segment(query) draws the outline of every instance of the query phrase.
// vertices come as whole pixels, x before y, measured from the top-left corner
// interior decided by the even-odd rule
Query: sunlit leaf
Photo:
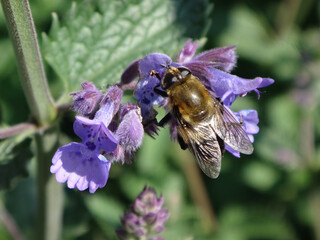
[[[59,21],[57,15],[53,13],[53,22],[49,36],[43,34],[44,46],[44,54],[45,58],[64,83],[66,92],[74,91],[79,88],[81,81],[92,81],[101,88],[119,81],[121,73],[130,62],[152,52],[161,51],[173,56],[186,40],[182,37],[185,33],[199,37],[208,25],[207,16],[211,9],[205,0],[196,3],[192,2],[162,0],[142,1],[101,1],[96,1],[96,7],[93,1],[84,1],[79,4],[73,4],[63,23]]]

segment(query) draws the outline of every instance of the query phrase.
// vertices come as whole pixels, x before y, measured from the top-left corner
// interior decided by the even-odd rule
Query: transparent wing
[[[199,166],[206,175],[211,178],[217,178],[219,175],[221,167],[221,159],[222,155],[220,147],[218,142],[217,137],[212,127],[209,126],[209,124],[200,124],[193,127],[184,123],[182,119],[178,119],[178,132],[188,145],[189,150],[194,154],[197,160]]]
[[[213,98],[216,108],[212,118],[211,124],[214,130],[219,137],[228,145],[235,150],[245,154],[251,154],[253,151],[253,146],[247,134],[242,127],[242,126],[236,117],[216,99]]]

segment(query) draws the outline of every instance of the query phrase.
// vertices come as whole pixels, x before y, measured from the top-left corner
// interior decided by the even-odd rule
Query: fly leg
[[[160,121],[158,124],[158,126],[162,127],[171,120],[172,116],[171,113],[167,113]]]
[[[180,135],[178,133],[178,142],[182,150],[186,150],[188,147],[188,146]]]
[[[158,126],[162,127],[172,119],[172,115],[171,113],[167,113],[160,121],[158,124]],[[184,150],[188,148],[188,146],[180,135],[178,133],[178,137],[177,139],[179,144],[181,148],[182,149]]]
[[[153,90],[154,90],[155,93],[163,97],[168,97],[168,95],[165,91],[158,89],[161,85],[162,84],[159,84],[155,86]],[[161,78],[159,72],[155,71],[156,70],[151,70],[149,73],[149,75],[153,77],[154,75],[161,83]]]
[[[155,86],[153,90],[154,90],[155,93],[163,97],[168,97],[168,94],[164,91],[157,88],[160,87],[160,84],[159,84]]]

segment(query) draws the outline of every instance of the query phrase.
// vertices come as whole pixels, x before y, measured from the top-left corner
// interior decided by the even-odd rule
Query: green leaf
[[[11,138],[1,143],[0,148],[0,189],[6,189],[10,187],[14,179],[18,177],[24,177],[28,176],[27,168],[27,164],[32,157],[32,153],[30,149],[31,138],[25,138],[21,141],[17,143],[17,138]]]
[[[33,135],[36,130],[37,129],[32,127],[27,129],[19,134],[13,137],[8,138],[0,142],[0,190],[9,188],[14,180],[19,177],[25,177],[28,175],[27,168],[28,163],[32,157],[30,146],[31,140],[30,136]]]
[[[14,152],[16,148],[20,148],[18,146],[22,144],[23,146],[23,143],[26,139],[34,134],[36,130],[37,129],[33,127],[29,127],[19,134],[1,141],[0,142],[0,164],[4,164],[12,160],[15,153],[16,152]]]
[[[177,53],[185,41],[182,37],[183,33],[197,38],[207,29],[209,22],[207,17],[211,9],[206,0],[195,3],[191,1],[185,2],[181,0],[173,2],[169,0],[135,1],[124,0],[120,1],[101,1],[84,1],[78,5],[74,2],[62,25],[59,21],[57,15],[53,13],[53,21],[50,36],[43,34],[44,52],[45,58],[64,83],[66,93],[79,89],[80,83],[84,81],[91,81],[100,87],[104,87],[108,84],[112,84],[119,81],[122,72],[131,61],[142,57],[149,53],[158,51],[166,53],[171,56]]]

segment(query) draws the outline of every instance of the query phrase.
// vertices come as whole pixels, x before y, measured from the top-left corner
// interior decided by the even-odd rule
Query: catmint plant
[[[120,240],[138,239],[145,240],[161,240],[164,239],[158,235],[165,229],[164,225],[169,217],[169,213],[167,209],[163,205],[164,200],[162,196],[158,198],[154,189],[150,187],[145,187],[141,193],[139,194],[130,207],[129,211],[125,212],[122,218],[121,217],[122,228],[116,231],[117,235]]]
[[[124,166],[133,162],[137,149],[142,145],[144,133],[156,138],[158,130],[157,112],[153,106],[157,105],[168,111],[167,100],[153,91],[158,84],[160,80],[149,75],[151,70],[157,71],[161,78],[165,72],[164,64],[188,67],[212,95],[220,100],[229,109],[237,97],[243,97],[249,92],[253,91],[260,95],[259,89],[274,83],[272,79],[266,78],[244,79],[230,74],[236,63],[235,46],[213,49],[196,55],[197,43],[189,40],[174,60],[162,53],[151,53],[141,58],[141,53],[154,48],[164,47],[172,55],[184,33],[175,26],[174,19],[170,14],[176,14],[171,1],[141,1],[131,5],[121,1],[96,1],[97,5],[87,1],[80,7],[73,3],[66,23],[60,25],[57,14],[52,14],[53,22],[50,37],[43,33],[41,53],[37,35],[28,0],[0,0],[4,13],[17,60],[21,83],[30,111],[29,122],[6,128],[1,131],[0,138],[11,138],[1,146],[4,150],[5,162],[22,158],[24,164],[33,157],[30,152],[32,148],[36,161],[37,201],[37,226],[36,235],[38,240],[61,239],[63,207],[63,196],[62,185],[55,182],[66,183],[68,188],[94,193],[106,185],[113,164],[120,164]],[[163,206],[163,198],[157,196],[153,188],[145,188],[122,219],[123,228],[117,232],[120,239],[143,236],[147,239],[163,239],[157,234],[164,230],[164,224],[170,214]],[[65,105],[71,103],[70,108],[76,112],[73,129],[79,140],[62,146],[59,140],[59,123]],[[253,134],[258,133],[258,116],[256,110],[243,110],[232,113],[243,121],[243,127],[253,143]],[[54,99],[50,90],[42,59],[42,54],[62,83],[62,91],[70,94],[62,94],[61,99]],[[126,90],[133,90],[134,102],[124,102],[123,95]],[[161,33],[168,36],[166,40],[170,46],[166,46],[165,42],[156,42],[159,38],[158,26],[164,29]],[[173,122],[170,127],[172,139],[177,139],[177,130]],[[227,150],[239,157],[240,153],[227,146]],[[201,19],[211,12],[196,14]],[[124,65],[137,58],[126,69]],[[184,3],[184,7],[189,6],[193,13],[195,9]],[[82,90],[77,91],[81,84]],[[18,168],[14,165],[12,169]]]

